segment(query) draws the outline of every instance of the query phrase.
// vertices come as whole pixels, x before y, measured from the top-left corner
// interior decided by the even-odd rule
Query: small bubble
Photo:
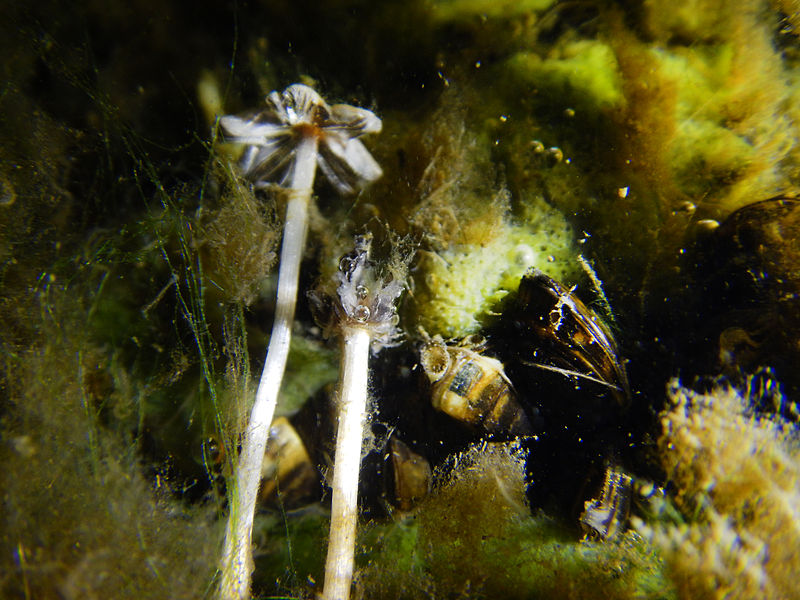
[[[548,150],[549,155],[554,162],[559,163],[564,159],[563,151],[557,147],[550,147]]]
[[[340,259],[339,265],[339,271],[346,273],[350,272],[352,268],[353,261],[349,256],[345,256]]]
[[[533,152],[537,154],[541,154],[545,152],[545,147],[544,145],[541,141],[537,140],[532,140],[534,141],[530,142],[530,147],[532,148]]]
[[[363,323],[369,319],[370,315],[370,310],[366,305],[359,304],[354,310],[353,314],[353,318],[357,321]]]
[[[357,296],[360,300],[362,300],[366,299],[369,293],[369,291],[367,287],[362,285],[358,285],[356,288],[356,292]]]

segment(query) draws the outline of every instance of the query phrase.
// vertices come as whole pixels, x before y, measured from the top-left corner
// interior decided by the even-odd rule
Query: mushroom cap
[[[240,166],[244,175],[258,187],[265,187],[271,184],[285,185],[289,179],[298,143],[306,136],[315,136],[318,140],[317,165],[322,173],[340,194],[347,195],[355,193],[382,175],[382,170],[370,153],[358,138],[366,134],[381,132],[382,120],[369,110],[344,104],[329,106],[315,90],[303,84],[293,84],[280,93],[273,91],[266,98],[266,109],[243,117],[227,115],[220,118],[220,125],[225,141],[247,145]]]

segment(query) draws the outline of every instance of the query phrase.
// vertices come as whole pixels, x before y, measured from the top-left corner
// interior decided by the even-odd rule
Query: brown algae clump
[[[252,189],[239,179],[227,167],[223,174],[224,188],[219,207],[202,214],[197,243],[202,255],[207,276],[216,284],[214,288],[221,289],[227,300],[249,306],[258,296],[260,289],[277,260],[276,250],[280,236],[279,229],[269,208],[257,199]]]
[[[668,391],[673,405],[661,415],[663,431],[659,444],[662,465],[677,490],[677,502],[686,514],[697,514],[696,520],[688,525],[664,526],[638,524],[638,528],[661,550],[670,576],[684,598],[797,598],[796,574],[800,568],[800,465],[800,451],[793,426],[778,417],[756,416],[749,411],[750,398],[729,387],[719,386],[707,394],[695,394],[674,381]]]

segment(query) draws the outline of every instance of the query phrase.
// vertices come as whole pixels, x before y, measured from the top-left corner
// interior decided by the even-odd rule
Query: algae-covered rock
[[[543,207],[537,215],[535,224],[517,225],[505,222],[490,241],[480,244],[457,244],[437,253],[424,253],[420,263],[425,272],[425,277],[414,293],[419,323],[432,334],[440,334],[446,337],[461,337],[478,331],[485,320],[508,293],[516,291],[522,276],[531,268],[537,268],[561,281],[570,282],[576,279],[578,272],[574,235],[561,215],[548,207]]]

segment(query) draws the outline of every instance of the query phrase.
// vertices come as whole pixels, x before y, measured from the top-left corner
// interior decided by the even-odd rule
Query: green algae
[[[580,541],[566,525],[542,514],[531,515],[525,499],[524,462],[518,449],[507,445],[478,445],[455,457],[449,466],[440,470],[438,488],[411,513],[399,517],[395,522],[370,522],[360,531],[357,549],[356,587],[368,598],[491,597],[527,598],[534,597],[571,598],[676,598],[675,591],[662,572],[663,562],[642,537],[631,531],[609,542]],[[313,549],[313,540],[325,529],[326,517],[310,510],[262,520],[268,532],[270,552],[259,564],[264,576],[274,584],[273,593],[311,591],[321,573],[323,548]]]
[[[660,560],[642,538],[634,534],[604,543],[578,541],[564,525],[541,514],[531,516],[525,500],[524,463],[511,446],[473,447],[458,457],[444,481],[411,517],[395,525],[380,527],[366,534],[365,546],[375,550],[365,556],[366,563],[361,578],[370,597],[420,598],[445,596],[531,598],[675,598],[674,592],[662,574]]]
[[[528,87],[529,93],[547,98],[558,98],[564,105],[583,110],[601,111],[621,107],[625,102],[619,70],[613,50],[607,45],[601,42],[590,40],[580,40],[567,43],[546,57],[527,51],[519,52],[508,59],[505,66],[508,71],[506,76],[512,79],[515,85]]]
[[[300,337],[292,340],[285,376],[285,381],[282,386],[281,397],[281,403],[276,409],[276,416],[286,416],[296,413],[311,398],[327,385],[334,383],[338,377],[338,367],[336,360],[335,352],[318,341]]]
[[[521,278],[530,268],[537,268],[562,281],[573,282],[577,276],[574,235],[558,213],[550,212],[549,219],[543,216],[537,228],[504,223],[493,240],[473,245],[455,245],[436,254],[431,253],[422,257],[420,262],[426,274],[422,284],[418,286],[415,298],[418,309],[418,323],[432,335],[440,334],[446,337],[462,337],[479,331],[482,325],[505,296],[517,290]]]

